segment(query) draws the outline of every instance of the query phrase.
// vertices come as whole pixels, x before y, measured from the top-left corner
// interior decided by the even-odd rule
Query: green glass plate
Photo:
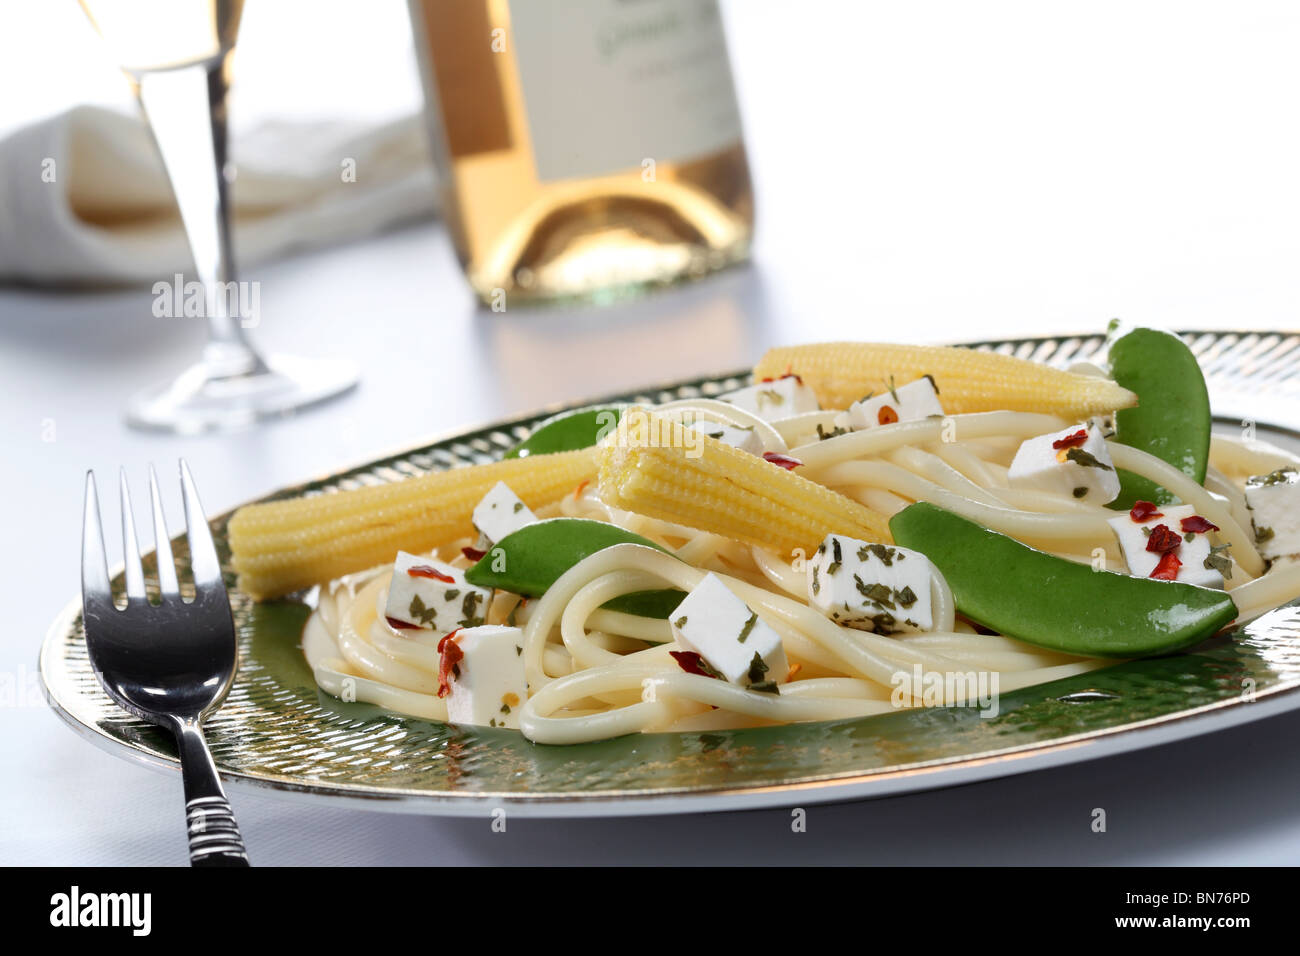
[[[711,733],[633,735],[609,741],[565,747],[534,745],[512,731],[448,727],[337,700],[317,690],[297,643],[310,608],[298,599],[255,605],[227,575],[242,651],[239,673],[227,702],[206,724],[213,755],[228,785],[259,787],[298,799],[344,800],[378,809],[437,814],[481,814],[499,807],[540,816],[638,814],[703,811],[866,798],[963,783],[1106,755],[1200,734],[1300,707],[1300,605],[1273,611],[1231,637],[1177,656],[1114,665],[1092,673],[1001,695],[997,717],[982,717],[975,708],[926,708],[860,719]],[[1206,370],[1216,410],[1238,429],[1265,391],[1272,423],[1251,422],[1259,437],[1300,450],[1300,377],[1293,372],[1300,337],[1286,333],[1198,333],[1186,336]],[[39,660],[45,691],[52,706],[74,729],[113,752],[174,773],[178,768],[170,737],[119,710],[103,693],[88,663],[77,600],[51,625]],[[555,407],[529,417],[466,432],[270,496],[352,487],[497,458]],[[1101,336],[978,343],[978,347],[1063,365],[1097,357]],[[746,383],[739,373],[604,400],[659,401],[719,393]],[[226,514],[210,522],[226,563]],[[182,564],[186,557],[183,537],[172,543]]]

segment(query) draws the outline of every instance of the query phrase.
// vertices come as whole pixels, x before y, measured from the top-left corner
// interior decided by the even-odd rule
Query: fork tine
[[[182,458],[180,468],[184,507],[192,570],[197,592],[214,586],[224,588],[219,561],[202,506],[193,479],[186,463]]]
[[[120,472],[121,512],[126,593],[129,600],[146,600],[146,595],[143,573],[125,469]]]
[[[153,465],[149,465],[149,480],[156,559],[161,596],[165,600],[179,597],[179,587],[156,475]]]
[[[110,580],[108,574],[96,485],[93,471],[87,471],[83,520],[82,573],[83,612],[87,615],[113,609]]]

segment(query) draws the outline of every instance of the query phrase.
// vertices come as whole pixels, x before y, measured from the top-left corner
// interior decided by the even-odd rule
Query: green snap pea
[[[1000,633],[1042,647],[1077,655],[1128,658],[1156,655],[1188,647],[1218,632],[1237,616],[1237,607],[1225,592],[1182,583],[1135,577],[1080,564],[1042,552],[931,504],[920,502],[901,510],[889,522],[896,544],[923,552],[942,573],[953,593],[957,609],[965,616]]]
[[[1118,335],[1109,347],[1109,361],[1114,381],[1139,395],[1139,406],[1116,411],[1114,440],[1154,455],[1203,484],[1207,469],[1212,421],[1207,388],[1197,360],[1185,343],[1173,333],[1147,328],[1135,328]],[[1120,468],[1121,493],[1109,507],[1128,511],[1138,499],[1164,504],[1174,501],[1176,496],[1150,480]]]
[[[576,450],[593,446],[617,425],[625,406],[619,405],[593,406],[562,412],[538,424],[526,438],[507,451],[504,458],[521,458],[530,455]]]
[[[582,560],[606,548],[625,543],[639,544],[667,553],[665,549],[646,538],[608,523],[588,519],[570,518],[554,518],[526,525],[503,538],[481,559],[466,571],[466,581],[475,585],[501,589],[528,597],[539,597],[568,570]],[[684,592],[676,589],[657,589],[621,595],[605,603],[603,608],[646,617],[667,618],[684,597]]]

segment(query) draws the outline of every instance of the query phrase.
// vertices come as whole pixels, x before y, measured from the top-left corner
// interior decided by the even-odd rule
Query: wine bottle
[[[753,194],[722,21],[716,0],[409,0],[445,217],[467,278],[481,301],[502,310],[507,302],[575,299],[603,301],[713,272],[747,257],[753,226]]]

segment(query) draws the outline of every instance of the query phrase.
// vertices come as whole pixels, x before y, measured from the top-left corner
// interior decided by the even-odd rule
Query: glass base
[[[239,429],[269,418],[284,417],[347,392],[358,383],[357,369],[348,361],[273,356],[250,369],[233,371],[209,360],[190,367],[174,380],[143,390],[129,400],[126,416],[127,423],[134,428],[180,434],[191,434]]]

